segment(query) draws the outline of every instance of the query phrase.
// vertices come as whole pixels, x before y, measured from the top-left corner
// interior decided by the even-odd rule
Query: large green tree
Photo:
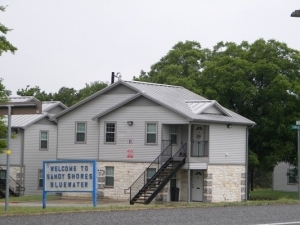
[[[66,105],[66,106],[70,106],[99,91],[106,87],[107,87],[108,84],[103,82],[97,81],[93,82],[89,84],[85,83],[85,87],[79,90],[75,90],[74,88],[63,87],[58,90],[58,92],[54,93],[46,93],[45,91],[41,91],[41,89],[39,86],[31,87],[28,84],[26,88],[18,89],[17,94],[20,96],[33,96],[41,101],[60,101]]]
[[[0,56],[1,56],[3,52],[9,52],[13,53],[18,49],[12,45],[6,38],[4,35],[7,34],[8,31],[10,31],[12,30],[8,28],[0,22]],[[4,12],[6,8],[7,7],[1,6],[0,7],[0,12]]]
[[[13,53],[18,49],[12,45],[6,38],[5,36],[10,29],[5,26],[0,22],[0,56],[1,56],[3,52],[9,52]],[[6,141],[7,129],[6,125],[3,120],[3,115],[1,115],[0,118],[0,153],[3,153],[3,151],[6,147]],[[4,79],[0,78],[0,102],[6,102],[9,95],[10,97],[11,93],[11,92],[5,88],[3,84],[3,80]],[[4,12],[6,8],[7,7],[1,6],[0,7],[0,12]]]
[[[250,152],[249,159],[250,166],[255,167],[259,164],[264,170],[269,171],[280,161],[284,161],[296,165],[296,133],[289,129],[289,125],[300,119],[300,111],[298,110],[300,90],[300,56],[299,51],[289,48],[286,44],[273,40],[267,40],[260,39],[251,44],[245,41],[240,44],[229,42],[225,43],[220,42],[210,50],[201,48],[199,43],[188,41],[184,43],[180,42],[173,47],[160,61],[154,64],[149,72],[142,71],[139,77],[134,77],[135,80],[169,84],[178,84],[185,87],[210,99],[214,99],[224,106],[256,122],[256,126],[250,129],[249,148]]]

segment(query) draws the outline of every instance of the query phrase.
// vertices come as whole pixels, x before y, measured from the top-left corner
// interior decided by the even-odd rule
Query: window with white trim
[[[116,123],[112,122],[106,122],[105,125],[105,143],[116,143]]]
[[[76,122],[76,138],[75,136],[76,140],[75,138],[76,141],[74,142],[79,143],[85,143],[86,141],[86,122]]]
[[[157,123],[155,122],[147,122],[146,125],[146,144],[157,144]]]
[[[48,131],[40,131],[40,150],[48,150]]]
[[[40,169],[38,171],[38,189],[39,189],[43,188],[43,171],[44,170]]]
[[[108,187],[114,187],[114,167],[108,166],[106,167],[105,168],[105,186]]]

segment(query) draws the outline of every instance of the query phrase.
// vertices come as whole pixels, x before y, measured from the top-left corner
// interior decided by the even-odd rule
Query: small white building
[[[292,176],[292,174],[294,171],[294,167],[290,166],[289,164],[284,162],[280,162],[277,166],[275,166],[273,173],[273,190],[278,191],[297,192],[298,190],[298,183],[294,176]]]
[[[167,201],[171,200],[188,201],[218,202],[229,201],[243,201],[246,197],[246,187],[248,131],[255,123],[223,107],[215,101],[206,99],[182,87],[169,85],[119,80],[111,85],[52,117],[52,121],[57,121],[57,160],[80,159],[92,159],[98,161],[98,193],[100,197],[115,199],[129,199],[131,204],[139,202],[148,204],[152,199]]]

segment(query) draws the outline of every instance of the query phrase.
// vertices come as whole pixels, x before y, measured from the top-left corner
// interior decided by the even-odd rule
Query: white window
[[[76,143],[85,143],[86,141],[86,122],[76,122]]]
[[[114,185],[114,167],[107,166],[106,168],[105,166],[105,186],[108,187],[113,187]]]
[[[177,126],[175,125],[170,125],[170,139],[172,144],[176,145],[177,143]]]
[[[43,188],[43,171],[44,170],[40,169],[38,171],[38,189],[39,189]]]
[[[146,144],[157,144],[157,123],[155,122],[150,122],[146,123]]]
[[[48,131],[40,131],[40,150],[48,150]]]
[[[110,122],[106,122],[105,125],[105,143],[116,143],[116,123]]]

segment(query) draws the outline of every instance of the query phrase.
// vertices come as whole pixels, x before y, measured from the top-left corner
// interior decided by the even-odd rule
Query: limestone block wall
[[[188,170],[184,170],[182,169],[178,171],[177,176],[177,186],[179,189],[179,201],[187,201],[187,197],[188,179]]]
[[[245,166],[241,165],[209,165],[207,169],[207,173],[206,180],[207,183],[205,189],[206,187],[207,191],[211,183],[211,194],[207,193],[203,195],[207,197],[207,199],[211,197],[211,202],[223,202],[227,201],[232,202],[245,200],[245,187],[246,181],[245,172]]]
[[[124,190],[130,187],[133,183],[146,169],[149,165],[149,163],[136,163],[116,162],[98,162],[98,198],[121,199],[129,200],[130,196],[129,194],[124,194]],[[114,187],[105,187],[105,166],[114,167]]]
[[[19,166],[10,166],[10,177],[15,181],[22,185],[21,182],[21,178],[22,174],[20,173],[21,171],[21,167]],[[17,188],[16,183],[10,180],[10,182],[9,186],[15,190],[17,190]],[[0,167],[4,170],[6,170],[6,166],[2,166]]]

